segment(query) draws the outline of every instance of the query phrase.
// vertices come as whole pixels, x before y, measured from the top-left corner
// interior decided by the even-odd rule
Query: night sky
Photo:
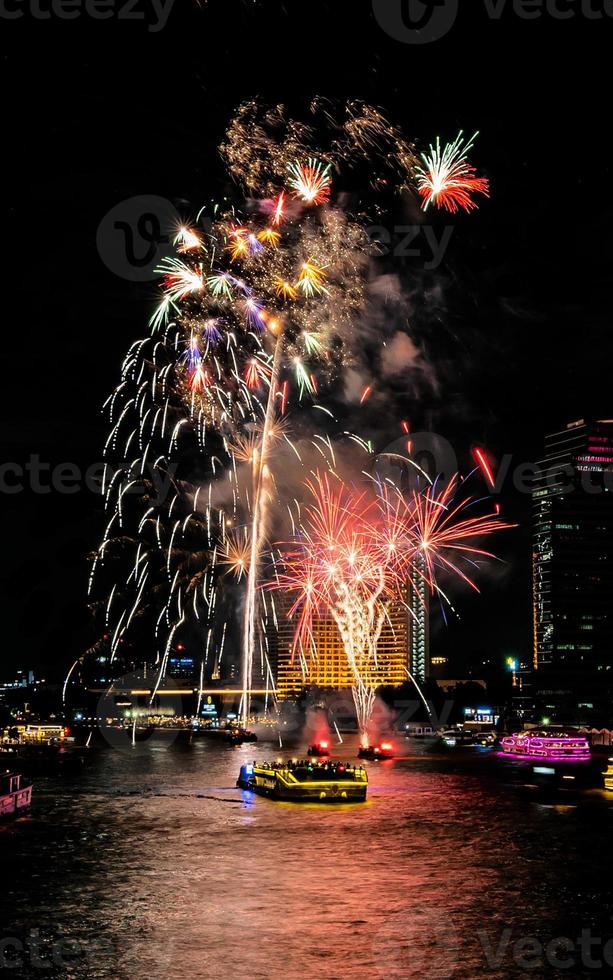
[[[382,107],[419,144],[480,129],[474,161],[492,180],[492,196],[473,217],[459,217],[443,263],[431,276],[431,288],[443,288],[447,297],[443,314],[416,317],[415,337],[435,384],[419,390],[408,384],[406,416],[448,438],[463,461],[474,443],[487,446],[495,460],[512,453],[514,466],[539,458],[544,433],[579,417],[613,415],[610,373],[611,170],[606,105],[610,89],[611,19],[521,19],[508,8],[498,21],[487,17],[484,3],[463,1],[456,23],[444,38],[422,45],[403,44],[387,35],[375,20],[371,0],[300,3],[177,0],[165,28],[154,34],[142,21],[38,20],[28,13],[2,27],[3,154],[4,340],[2,462],[23,465],[34,455],[46,464],[73,463],[83,471],[100,460],[106,432],[100,408],[117,381],[121,360],[132,341],[144,334],[155,294],[154,283],[129,281],[108,270],[98,253],[97,228],[111,207],[138,194],[161,195],[188,216],[224,186],[216,147],[237,104],[254,96],[300,108],[316,93],[334,99],[360,98]],[[75,493],[2,493],[2,679],[21,666],[57,677],[93,640],[86,598],[89,553],[96,547],[104,525],[100,498],[81,486]],[[444,630],[435,629],[433,653],[461,651],[469,658],[501,657],[530,649],[530,499],[507,482],[501,492],[506,515],[520,524],[498,548],[506,560],[485,583],[482,597],[455,597],[463,619]]]

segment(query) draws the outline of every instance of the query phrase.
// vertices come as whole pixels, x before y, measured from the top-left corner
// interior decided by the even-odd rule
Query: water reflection
[[[369,763],[369,803],[331,807],[274,802],[235,788],[238,769],[245,759],[277,757],[279,745],[249,745],[238,749],[201,743],[194,745],[140,743],[126,751],[101,750],[76,778],[37,779],[32,816],[0,829],[5,935],[22,942],[37,934],[46,974],[32,962],[31,949],[12,946],[4,975],[104,978],[209,977],[411,978],[552,976],[545,945],[560,937],[578,938],[583,928],[610,939],[613,895],[609,880],[611,809],[601,793],[579,798],[577,805],[542,805],[506,786],[484,757],[466,752],[435,756],[423,745],[407,742],[407,756],[390,763]],[[544,950],[528,971],[517,944],[534,936]],[[350,740],[333,752],[336,757],[354,760],[357,744]],[[580,954],[578,958],[569,975],[584,975]],[[56,952],[61,940],[74,955]]]

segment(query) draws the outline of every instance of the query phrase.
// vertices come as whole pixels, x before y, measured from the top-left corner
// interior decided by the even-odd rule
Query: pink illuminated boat
[[[21,784],[22,776],[8,771],[0,776],[0,818],[9,816],[18,815],[28,809],[31,803],[31,799],[32,789],[31,785]]]
[[[532,761],[537,760],[545,760],[551,762],[585,762],[591,759],[591,750],[587,737],[576,729],[568,728],[544,728],[525,731],[502,738],[500,755],[507,758],[514,758]]]

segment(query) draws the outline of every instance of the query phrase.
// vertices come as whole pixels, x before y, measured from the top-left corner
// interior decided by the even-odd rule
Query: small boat
[[[321,740],[308,747],[307,752],[308,756],[321,757],[330,757],[330,752],[328,740]]]
[[[442,732],[440,738],[447,747],[453,748],[459,746],[463,746],[474,745],[475,741],[475,736],[473,732],[461,729],[450,729]]]
[[[420,740],[436,738],[436,733],[431,726],[422,725],[418,726],[407,724],[405,727],[405,737]]]
[[[32,789],[31,785],[22,785],[22,776],[8,771],[0,776],[0,818],[3,817],[17,815],[27,810],[30,806]]]
[[[222,734],[222,740],[233,745],[239,745],[245,742],[257,742],[258,738],[256,734],[245,729],[239,728],[227,728],[220,730]]]
[[[240,742],[249,742],[253,743],[258,741],[258,736],[254,731],[246,729],[241,728],[239,731]]]
[[[0,764],[13,771],[17,769],[29,776],[36,774],[52,772],[66,772],[82,766],[85,758],[85,750],[77,748],[74,744],[67,745],[63,742],[55,742],[51,740],[47,743],[30,743],[20,742],[4,743],[0,748]]]
[[[152,736],[156,734],[157,728],[155,724],[151,723],[143,726],[126,726],[126,731],[130,733],[133,741],[139,743],[148,741]]]
[[[372,761],[381,760],[389,760],[394,758],[394,747],[391,742],[385,741],[373,746],[360,746],[358,753],[358,758],[367,759]]]
[[[591,750],[587,737],[574,728],[550,727],[524,731],[504,737],[501,741],[501,750],[499,754],[503,757],[527,760],[531,761],[542,760],[553,762],[588,762],[591,758]]]
[[[365,769],[360,766],[349,766],[340,762],[316,762],[308,760],[300,761],[265,763],[247,763],[242,766],[237,781],[237,786],[274,799],[297,802],[337,803],[362,802],[366,799],[368,778]]]
[[[235,745],[239,745],[245,742],[258,742],[258,737],[254,732],[235,726],[214,727],[212,726],[203,726],[192,730],[193,736],[208,738],[212,740],[227,744]]]
[[[487,731],[485,732],[476,732],[473,737],[473,746],[478,747],[488,748],[495,745],[497,737],[495,732]]]

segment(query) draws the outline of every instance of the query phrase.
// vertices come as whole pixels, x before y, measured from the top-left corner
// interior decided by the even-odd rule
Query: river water
[[[613,890],[611,875],[613,806],[600,790],[563,805],[521,794],[503,778],[493,762],[471,750],[437,753],[423,743],[402,742],[403,757],[387,763],[369,763],[369,801],[363,805],[328,807],[277,803],[236,789],[235,780],[242,760],[275,757],[279,748],[261,743],[234,748],[201,742],[193,747],[155,740],[96,751],[79,775],[36,778],[32,813],[0,828],[4,957],[0,976],[149,980],[158,977],[191,978],[421,978],[588,976],[604,972],[592,964],[613,962]],[[350,739],[336,749],[334,757],[355,758],[356,744]]]

